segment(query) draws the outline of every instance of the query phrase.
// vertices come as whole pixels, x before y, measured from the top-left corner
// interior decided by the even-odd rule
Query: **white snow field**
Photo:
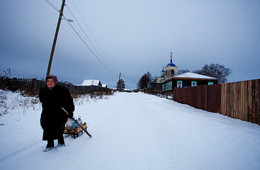
[[[87,96],[75,100],[76,109],[75,112],[75,117],[81,116],[82,120],[87,122],[89,131],[94,137],[90,138],[85,134],[81,135],[76,139],[65,135],[66,147],[57,147],[48,152],[43,152],[46,145],[46,141],[42,141],[42,130],[39,122],[41,111],[41,104],[33,104],[29,101],[33,98],[21,97],[18,93],[14,93],[1,91],[1,113],[5,112],[9,113],[0,115],[0,169],[3,170],[260,170],[260,126],[258,125],[235,119],[230,118],[216,113],[212,113],[201,110],[163,98],[158,97],[142,93],[115,93],[114,95],[101,99],[91,99]]]

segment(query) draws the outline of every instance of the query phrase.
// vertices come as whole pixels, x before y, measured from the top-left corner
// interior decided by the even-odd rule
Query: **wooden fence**
[[[222,85],[202,86],[187,88],[174,88],[174,100],[178,102],[188,104],[194,107],[198,108],[212,112],[217,112],[230,117],[239,119],[258,124],[260,125],[260,105],[259,103],[260,99],[260,79],[252,80],[240,82],[221,84]]]

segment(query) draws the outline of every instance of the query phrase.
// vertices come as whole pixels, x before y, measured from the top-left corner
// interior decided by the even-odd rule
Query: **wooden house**
[[[173,92],[174,88],[192,87],[196,86],[205,85],[210,85],[217,84],[217,78],[206,76],[199,74],[189,72],[187,73],[181,74],[165,80],[162,83],[162,88],[161,88],[163,93],[172,92]]]

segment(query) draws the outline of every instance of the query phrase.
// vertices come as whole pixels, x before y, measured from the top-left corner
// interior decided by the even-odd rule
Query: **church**
[[[217,84],[217,78],[207,76],[195,73],[189,72],[178,75],[178,68],[173,62],[172,57],[172,53],[171,51],[170,62],[166,65],[165,69],[164,66],[161,72],[161,76],[157,78],[155,82],[157,85],[160,84],[161,90],[162,93],[167,92],[165,93],[171,92],[169,93],[173,92],[174,88],[192,87],[196,86],[205,85],[210,85]]]
[[[172,62],[172,53],[171,51],[170,61],[165,68],[164,70],[164,65],[162,71],[161,70],[161,75],[160,77],[156,79],[156,83],[161,83],[166,79],[170,78],[177,75],[178,71],[178,67]]]

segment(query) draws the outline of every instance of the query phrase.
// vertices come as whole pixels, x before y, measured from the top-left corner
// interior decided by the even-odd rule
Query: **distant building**
[[[217,84],[217,78],[206,76],[200,74],[192,73],[191,72],[178,75],[178,67],[173,63],[172,58],[172,53],[171,51],[170,61],[166,66],[166,67],[162,69],[160,77],[157,78],[154,83],[149,83],[147,88],[159,90],[162,92],[173,92],[174,88],[190,87],[204,85],[210,85]]]
[[[107,88],[107,84],[102,84],[103,89],[104,88]]]
[[[178,67],[172,62],[172,51],[171,53],[171,57],[170,61],[165,68],[165,73],[164,77],[166,78],[170,78],[177,75],[178,71]]]
[[[162,83],[165,79],[170,78],[177,75],[178,71],[178,67],[172,62],[172,53],[171,51],[170,61],[166,66],[164,71],[164,66],[161,72],[161,76],[160,77],[156,79],[156,83]]]
[[[170,61],[166,66],[166,67],[163,66],[160,77],[159,77],[154,81],[156,82],[152,82],[148,83],[148,89],[149,89],[157,93],[157,92],[161,92],[162,85],[162,81],[163,83],[164,81],[177,75],[178,71],[178,67],[173,63],[173,55],[171,51],[170,56]]]
[[[93,86],[102,87],[102,84],[100,80],[84,80],[82,84],[82,86]]]
[[[174,88],[192,87],[196,86],[205,85],[210,85],[217,84],[217,78],[206,76],[199,74],[189,72],[187,73],[186,73],[172,77],[173,78],[166,79],[166,80],[162,82],[162,89],[161,87],[162,92],[166,92],[173,91]]]

